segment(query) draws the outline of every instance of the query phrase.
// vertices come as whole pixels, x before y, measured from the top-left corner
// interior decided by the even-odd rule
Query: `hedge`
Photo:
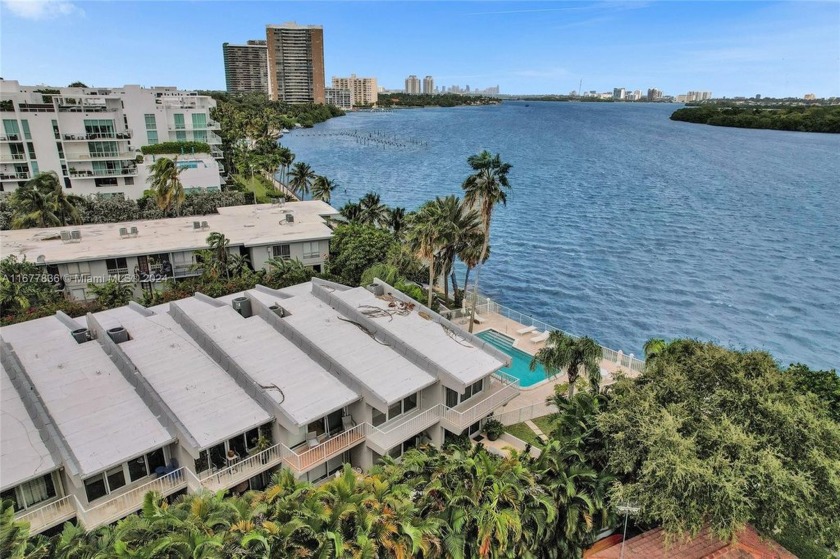
[[[211,151],[210,145],[204,142],[188,141],[164,142],[152,145],[142,146],[141,150],[144,155],[156,154],[176,154],[205,153],[209,154]]]

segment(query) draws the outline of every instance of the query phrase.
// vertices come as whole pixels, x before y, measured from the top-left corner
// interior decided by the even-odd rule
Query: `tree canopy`
[[[697,533],[706,522],[721,537],[730,538],[749,522],[768,535],[791,525],[801,526],[824,544],[840,545],[840,425],[830,418],[827,404],[811,393],[799,391],[790,375],[785,375],[768,353],[755,351],[739,352],[692,340],[679,340],[669,343],[638,379],[622,379],[613,387],[598,424],[606,439],[609,467],[622,479],[613,492],[613,502],[630,502],[641,507],[640,516],[644,521],[662,524],[668,533]]]

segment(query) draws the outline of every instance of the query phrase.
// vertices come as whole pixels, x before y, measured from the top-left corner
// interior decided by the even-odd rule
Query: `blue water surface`
[[[500,302],[570,332],[590,335],[606,346],[640,355],[643,342],[650,337],[694,337],[738,348],[765,348],[784,364],[797,361],[821,368],[840,368],[840,135],[724,128],[669,121],[675,105],[647,104],[506,102],[498,106],[357,113],[285,135],[282,142],[320,173],[339,183],[332,204],[338,206],[371,190],[380,193],[385,204],[413,209],[434,196],[461,193],[461,184],[470,171],[465,158],[487,148],[513,165],[509,203],[493,213],[492,255],[481,274],[481,290]],[[388,141],[361,141],[351,134],[383,138]]]

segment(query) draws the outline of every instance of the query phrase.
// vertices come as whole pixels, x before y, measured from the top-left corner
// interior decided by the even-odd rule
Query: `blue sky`
[[[344,2],[150,1],[0,0],[0,76],[27,84],[66,85],[77,79],[94,86],[141,85],[175,85],[183,88],[224,89],[221,43],[264,37],[265,23],[293,22],[324,25],[326,75],[375,75],[386,88],[401,88],[407,74],[434,75],[437,84],[483,87],[499,84],[503,93],[569,93],[583,80],[583,90],[609,91],[614,87],[645,90],[655,86],[671,95],[693,90],[710,90],[717,96],[800,96],[811,91],[819,96],[840,96],[840,2],[678,1],[475,2]]]

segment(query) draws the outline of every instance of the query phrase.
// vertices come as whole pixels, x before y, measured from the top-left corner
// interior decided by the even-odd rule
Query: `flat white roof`
[[[310,292],[282,300],[282,307],[292,313],[283,319],[349,371],[359,383],[390,405],[403,398],[435,383],[437,379],[412,363],[388,346],[375,340],[347,318],[312,295],[310,282]]]
[[[246,320],[229,305],[220,308],[191,297],[177,303],[190,317],[200,329],[225,351],[260,386],[276,386],[279,390],[269,388],[264,390],[300,427],[358,400],[360,396],[342,383],[260,317],[255,315]]]
[[[454,330],[447,331],[442,325],[423,317],[416,311],[397,313],[395,308],[390,308],[388,301],[377,297],[363,286],[345,291],[334,291],[334,296],[348,303],[375,322],[376,326],[388,331],[405,344],[414,348],[424,356],[458,380],[468,385],[496,371],[503,366],[503,362],[478,347]]]
[[[48,264],[91,261],[110,258],[204,249],[208,235],[213,231],[225,234],[232,246],[255,246],[324,239],[329,239],[332,232],[325,222],[324,217],[338,214],[337,210],[322,201],[286,202],[280,205],[268,204],[220,207],[217,214],[162,219],[48,228],[40,228],[0,231],[0,244],[5,255],[14,254],[35,263],[41,255]],[[65,243],[60,240],[60,232],[78,229],[82,235],[79,243]],[[138,227],[137,237],[120,238],[119,229]],[[208,228],[195,230],[194,221],[208,221]],[[295,217],[292,223],[286,221],[286,213]]]
[[[229,374],[207,355],[169,314],[157,314],[147,317],[126,307],[98,313],[94,316],[106,330],[120,325],[127,330],[131,339],[118,345],[202,448],[208,447],[274,419],[244,391]]]
[[[26,409],[5,368],[0,363],[0,434],[2,441],[0,448],[0,489],[5,490],[33,478],[39,477],[59,467],[44,444],[39,432]]]
[[[54,421],[58,430],[81,468],[81,476],[85,477],[171,442],[173,438],[153,414],[96,341],[79,344],[72,338],[70,330],[55,317],[48,317],[1,328],[0,335],[12,346]]]

